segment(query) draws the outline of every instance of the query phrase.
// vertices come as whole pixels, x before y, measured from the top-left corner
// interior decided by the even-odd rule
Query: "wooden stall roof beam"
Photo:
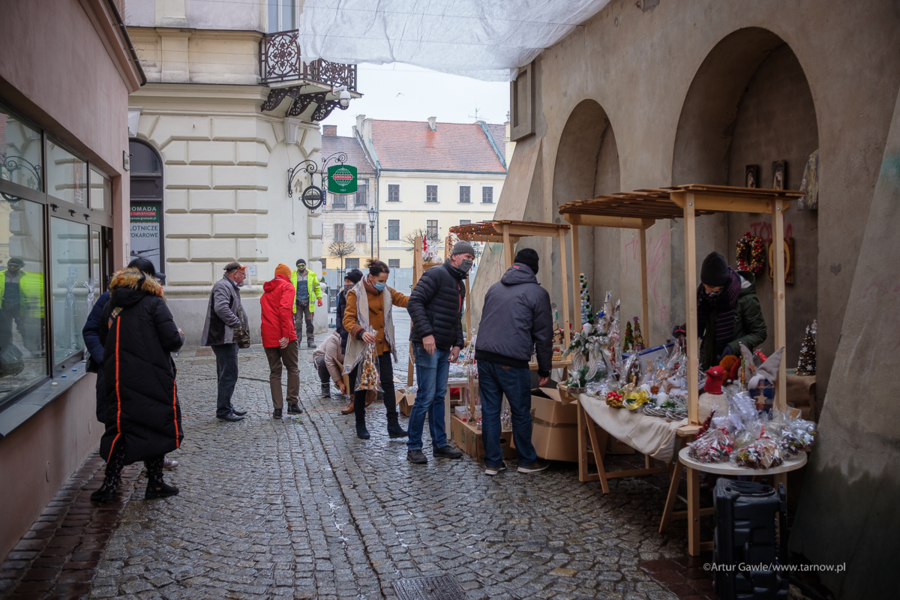
[[[650,342],[649,309],[649,281],[647,258],[647,250],[646,229],[642,227],[639,231],[640,261],[641,267],[641,317],[643,328],[644,347],[648,348],[653,346]]]
[[[694,194],[687,192],[673,192],[673,201],[684,206],[684,252],[686,281],[685,285],[686,303],[686,326],[688,401],[688,419],[691,424],[699,424],[699,341],[696,334],[698,330],[697,319],[697,276],[696,253],[696,229],[694,199]]]
[[[773,257],[775,262],[774,269],[774,329],[775,341],[774,348],[786,348],[785,295],[785,265],[784,242],[784,211],[788,204],[785,200],[779,200],[775,204],[772,214],[775,251]],[[779,364],[776,386],[775,404],[779,411],[786,412],[787,408],[786,397],[786,360],[782,359]]]
[[[502,228],[504,251],[504,265],[505,269],[509,269],[513,265],[512,243],[508,225],[503,225]]]

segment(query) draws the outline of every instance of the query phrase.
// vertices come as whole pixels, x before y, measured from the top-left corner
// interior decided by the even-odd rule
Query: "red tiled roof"
[[[506,132],[506,126],[503,124],[485,124],[490,133],[499,151],[505,154]]]
[[[346,164],[357,167],[358,176],[367,175],[375,175],[375,169],[368,159],[364,151],[356,137],[323,136],[322,141],[321,156],[324,158],[340,152],[345,152],[348,157]],[[336,163],[329,162],[329,166]]]
[[[381,168],[387,170],[398,170],[452,172],[507,173],[479,124],[437,123],[435,131],[431,131],[427,122],[372,120],[372,143]]]

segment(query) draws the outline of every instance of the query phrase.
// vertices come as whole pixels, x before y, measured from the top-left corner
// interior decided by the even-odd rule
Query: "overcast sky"
[[[405,64],[394,63],[387,65],[360,64],[358,68],[358,91],[363,94],[362,98],[352,100],[347,110],[334,110],[323,123],[337,125],[339,136],[350,136],[358,114],[375,119],[425,121],[432,115],[440,122],[473,123],[476,109],[479,118],[489,123],[505,123],[509,107],[509,83],[486,82],[465,77],[440,73]]]

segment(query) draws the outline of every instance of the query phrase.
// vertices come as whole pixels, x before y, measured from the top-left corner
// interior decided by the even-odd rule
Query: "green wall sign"
[[[327,188],[329,192],[336,194],[351,194],[357,192],[357,168],[349,165],[339,164],[328,167]]]

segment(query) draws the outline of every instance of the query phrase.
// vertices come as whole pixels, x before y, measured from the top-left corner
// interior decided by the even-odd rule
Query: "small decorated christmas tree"
[[[634,340],[632,326],[631,321],[627,321],[624,336],[623,345],[622,349],[623,353],[631,353],[634,349]]]
[[[816,375],[816,363],[817,325],[815,320],[811,325],[807,326],[805,336],[801,348],[797,371],[797,375]]]
[[[639,317],[635,316],[634,319],[633,338],[634,352],[641,352],[644,348],[644,342],[641,330]]]
[[[594,324],[594,316],[592,307],[590,294],[588,290],[587,281],[585,274],[581,272],[580,277],[581,316],[581,320],[582,324],[589,323]]]

